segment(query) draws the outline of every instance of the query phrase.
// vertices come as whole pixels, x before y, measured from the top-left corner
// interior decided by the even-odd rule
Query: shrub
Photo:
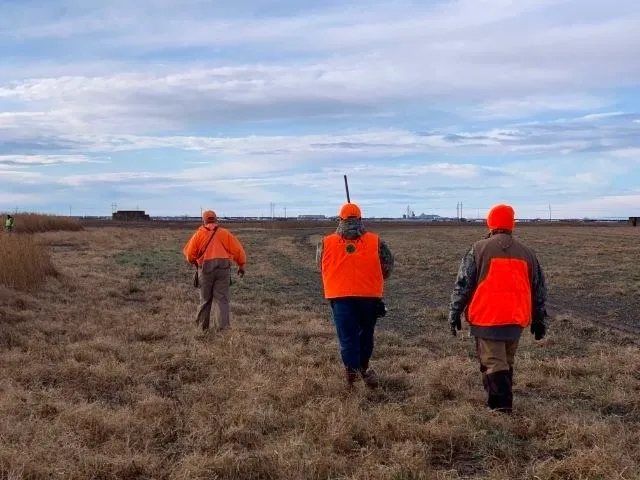
[[[70,217],[29,213],[18,213],[13,215],[14,219],[14,233],[31,233],[66,230],[67,231],[76,231],[84,229],[79,221]],[[2,216],[2,226],[7,215],[5,212]]]
[[[46,247],[36,242],[32,235],[11,233],[1,233],[0,238],[0,284],[12,288],[20,290],[31,290],[43,283],[47,275],[54,276],[58,274],[54,267]]]

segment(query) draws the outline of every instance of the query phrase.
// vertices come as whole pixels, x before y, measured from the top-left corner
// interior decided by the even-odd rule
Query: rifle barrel
[[[347,175],[344,175],[344,177],[345,189],[347,198],[347,202],[350,203],[350,197],[348,184]]]

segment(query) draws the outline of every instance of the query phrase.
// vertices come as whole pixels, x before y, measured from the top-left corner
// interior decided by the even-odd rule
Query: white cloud
[[[103,161],[91,159],[83,155],[0,155],[0,166],[47,166],[69,164],[103,163]]]
[[[588,111],[604,107],[610,104],[611,100],[606,98],[587,95],[569,95],[522,97],[496,100],[488,103],[483,104],[476,108],[470,110],[471,114],[478,118],[485,119],[504,119],[524,117],[542,113],[552,113],[562,111]],[[585,119],[589,117],[598,118],[610,115],[612,114],[594,114],[583,117]]]
[[[7,192],[0,192],[0,205],[23,205],[27,204],[29,205],[36,204],[43,201],[46,197],[42,195],[32,194],[15,193]]]
[[[97,125],[115,134],[135,128],[138,132],[251,119],[309,117],[328,114],[374,112],[395,102],[424,101],[435,107],[468,109],[464,103],[485,101],[477,113],[499,118],[559,110],[582,110],[603,107],[612,100],[575,91],[578,84],[582,90],[634,85],[640,81],[640,65],[627,59],[640,56],[640,42],[636,42],[640,11],[635,2],[616,2],[616,9],[595,0],[567,1],[461,1],[433,5],[377,3],[364,10],[346,6],[329,8],[326,13],[309,12],[277,17],[226,16],[207,11],[199,1],[177,8],[175,4],[137,3],[98,3],[93,11],[73,2],[63,20],[57,19],[53,9],[42,5],[31,18],[15,13],[18,20],[6,16],[5,39],[53,38],[68,42],[70,50],[83,48],[82,36],[91,35],[96,39],[88,42],[109,62],[126,61],[131,53],[161,52],[169,48],[204,48],[209,63],[184,60],[182,55],[161,56],[159,61],[134,64],[132,58],[115,74],[40,77],[21,80],[18,67],[13,80],[0,83],[0,97],[16,99],[64,113],[86,128]],[[216,48],[240,49],[236,54],[218,55]],[[572,22],[559,23],[558,18],[572,18]],[[257,55],[257,61],[243,59]]]

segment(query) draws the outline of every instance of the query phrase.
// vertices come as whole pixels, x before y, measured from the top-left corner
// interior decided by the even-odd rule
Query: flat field
[[[360,382],[355,392],[346,392],[329,308],[322,299],[319,272],[314,264],[315,242],[328,228],[280,229],[233,225],[249,256],[247,275],[232,285],[232,331],[222,335],[198,333],[194,323],[197,294],[191,286],[191,271],[180,254],[193,229],[93,227],[81,231],[38,234],[35,239],[47,245],[58,273],[33,294],[0,288],[0,479],[9,479],[441,479],[640,479],[640,230],[629,227],[526,226],[516,234],[536,250],[547,274],[552,318],[549,335],[538,343],[526,332],[517,358],[514,393],[516,414],[508,417],[487,413],[472,339],[467,334],[451,337],[446,321],[447,303],[461,256],[484,229],[470,226],[381,227],[380,232],[396,256],[396,268],[387,288],[388,315],[380,323],[373,365],[381,376],[381,389],[370,393]]]

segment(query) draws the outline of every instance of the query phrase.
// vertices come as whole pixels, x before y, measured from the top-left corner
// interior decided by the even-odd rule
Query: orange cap
[[[345,220],[349,218],[358,218],[358,219],[362,217],[360,208],[357,204],[353,203],[345,203],[341,208],[339,213],[339,217],[341,220]]]
[[[207,210],[202,213],[202,219],[203,219],[205,223],[211,223],[215,222],[216,218],[217,218],[216,213],[212,210]]]
[[[487,225],[490,230],[513,230],[515,226],[515,214],[514,210],[510,205],[500,204],[493,207],[489,212],[487,218]]]

